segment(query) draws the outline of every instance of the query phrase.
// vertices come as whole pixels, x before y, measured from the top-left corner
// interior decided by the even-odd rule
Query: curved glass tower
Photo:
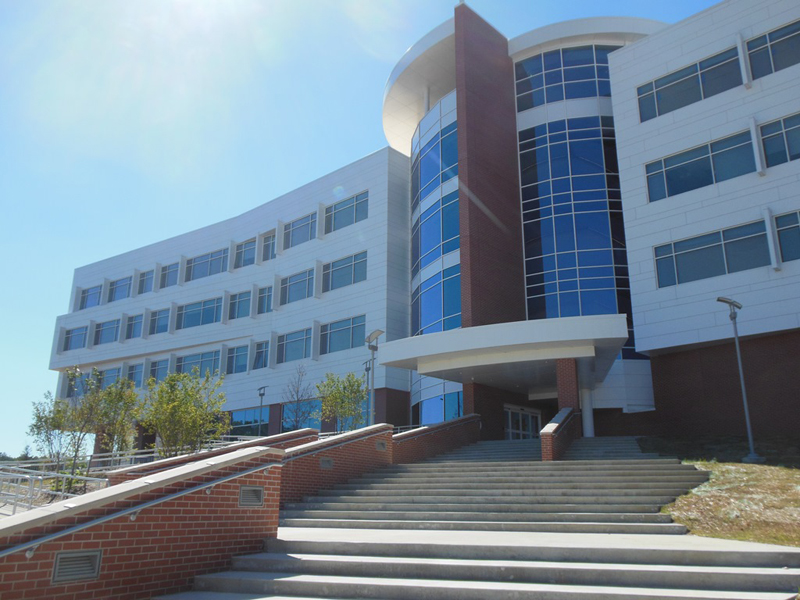
[[[411,157],[412,165],[411,198],[412,221],[411,248],[411,333],[415,336],[455,329],[461,327],[461,293],[458,170],[456,95],[454,90],[435,104],[420,122],[413,136]],[[461,385],[413,373],[411,394],[412,422],[416,424],[427,424],[462,416]]]

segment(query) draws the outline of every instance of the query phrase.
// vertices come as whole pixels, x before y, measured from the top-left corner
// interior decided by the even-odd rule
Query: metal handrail
[[[282,462],[272,462],[239,472],[177,492],[101,517],[68,528],[0,551],[0,558],[25,550],[31,550],[30,557],[38,546],[56,539],[123,516],[131,514],[133,521],[140,511],[170,500],[214,486],[262,470],[266,470],[273,467],[281,468]]]

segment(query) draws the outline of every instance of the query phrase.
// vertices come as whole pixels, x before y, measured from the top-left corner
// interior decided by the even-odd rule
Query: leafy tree
[[[316,416],[315,396],[313,386],[306,379],[306,372],[304,364],[299,364],[282,392],[283,408],[283,419],[282,428],[287,431],[297,430],[308,426],[308,422]]]
[[[169,373],[163,381],[159,382],[152,378],[147,381],[147,392],[142,422],[146,430],[155,434],[160,443],[159,452],[164,457],[176,456],[183,453],[199,451],[207,439],[216,439],[227,433],[230,427],[229,414],[221,409],[225,401],[224,393],[218,391],[222,383],[222,377],[213,377],[208,370],[203,378],[199,374],[199,370],[195,367],[191,373]]]
[[[39,451],[54,463],[54,470],[59,470],[64,462],[68,453],[69,439],[67,428],[68,416],[70,406],[67,400],[55,398],[51,393],[46,392],[42,401],[33,403],[33,420],[28,429],[28,433],[34,440],[35,444]]]
[[[120,379],[104,389],[98,390],[102,397],[98,405],[99,412],[96,416],[97,434],[100,439],[100,445],[109,452],[122,452],[132,448],[135,434],[135,425],[141,411],[141,400],[134,388],[134,383],[127,379]]]
[[[321,401],[321,417],[326,420],[335,421],[338,431],[349,431],[357,428],[364,423],[364,404],[367,399],[367,387],[364,375],[359,377],[350,372],[343,378],[327,372],[325,380],[317,384],[317,394]]]

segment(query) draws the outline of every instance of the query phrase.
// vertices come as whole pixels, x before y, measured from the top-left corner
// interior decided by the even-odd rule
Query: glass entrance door
[[[539,437],[539,432],[541,428],[539,411],[512,405],[505,405],[504,409],[505,423],[505,439],[510,440],[531,439]]]

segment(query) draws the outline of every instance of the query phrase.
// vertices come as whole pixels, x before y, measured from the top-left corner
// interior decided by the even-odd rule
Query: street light
[[[737,309],[742,310],[742,304],[731,299],[723,297],[718,297],[716,301],[728,305],[730,312],[729,316],[733,326],[735,346],[736,350],[739,373],[746,425],[750,449],[750,453],[741,460],[745,463],[764,463],[766,459],[755,452],[750,420],[742,363],[737,324]]]
[[[368,335],[365,341],[368,345],[369,350],[371,351],[370,366],[368,370],[368,377],[370,378],[369,387],[368,418],[368,425],[374,425],[375,391],[374,385],[375,369],[375,354],[378,348],[377,340],[384,332],[383,330],[377,329]]]
[[[268,386],[263,386],[257,389],[260,399],[259,419],[258,432],[259,437],[263,436],[262,435],[263,411],[263,400]]]

